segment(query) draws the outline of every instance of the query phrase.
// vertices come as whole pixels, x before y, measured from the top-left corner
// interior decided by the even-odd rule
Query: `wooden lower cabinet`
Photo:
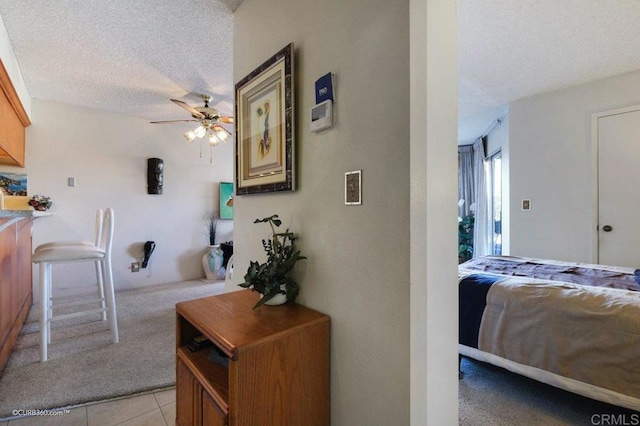
[[[330,321],[328,316],[296,304],[287,304],[280,306],[265,306],[252,310],[260,295],[249,290],[245,290],[176,304],[177,321],[176,326],[177,361],[176,366],[176,425],[249,426],[261,425],[286,426],[328,426],[330,421],[329,348]],[[195,350],[189,349],[188,344],[201,336],[211,342],[211,346]]]
[[[201,413],[203,388],[191,373],[182,360],[178,358],[177,363],[176,388],[176,393],[182,396],[177,402],[176,406],[177,420],[177,424],[186,426],[195,425],[202,425],[202,411]]]
[[[202,398],[202,413],[203,425],[214,426],[223,426],[227,425],[227,420],[225,415],[221,412],[216,404],[210,396],[207,393],[203,391]]]
[[[31,233],[32,221],[29,217],[16,221],[11,218],[0,218],[0,274],[0,376],[2,373],[32,304]]]

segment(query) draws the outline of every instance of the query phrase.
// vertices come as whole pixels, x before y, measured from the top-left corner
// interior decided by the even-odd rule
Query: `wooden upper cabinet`
[[[25,166],[25,130],[31,123],[18,96],[7,72],[1,60],[0,62],[0,164],[4,164],[17,165],[23,167]]]

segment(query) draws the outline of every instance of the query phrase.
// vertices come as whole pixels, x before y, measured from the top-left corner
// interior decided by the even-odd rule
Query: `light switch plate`
[[[356,171],[345,172],[345,205],[362,205],[362,170],[354,170]]]

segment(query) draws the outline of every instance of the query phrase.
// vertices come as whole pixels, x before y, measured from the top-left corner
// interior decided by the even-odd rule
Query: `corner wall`
[[[290,193],[238,196],[235,200],[235,252],[236,281],[242,278],[251,259],[265,259],[260,240],[269,234],[268,226],[252,224],[254,219],[277,213],[290,228],[299,235],[298,246],[308,259],[298,264],[295,274],[301,285],[300,303],[328,314],[332,319],[331,346],[331,419],[333,425],[409,424],[410,403],[409,324],[409,2],[314,0],[245,0],[234,14],[234,82],[238,81],[287,44],[295,42],[295,126],[298,190]],[[336,74],[335,126],[328,132],[313,135],[309,130],[309,108],[315,104],[314,80],[330,71]],[[362,169],[363,205],[344,206],[344,172]]]
[[[410,180],[410,225],[411,291],[410,295],[411,407],[411,426],[458,424],[458,351],[457,226],[457,44],[456,3],[448,0],[410,0],[411,91]]]
[[[510,143],[511,255],[527,256],[591,263],[594,257],[592,246],[594,229],[592,224],[593,210],[592,190],[595,180],[595,171],[592,166],[591,117],[593,113],[640,104],[640,71],[638,71],[531,97],[510,104]],[[520,209],[521,199],[531,199],[531,211],[523,213]]]

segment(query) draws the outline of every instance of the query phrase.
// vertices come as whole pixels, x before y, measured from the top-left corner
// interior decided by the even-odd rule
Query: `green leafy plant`
[[[298,261],[307,258],[300,255],[300,251],[295,249],[294,244],[296,239],[295,234],[288,229],[284,232],[276,232],[276,228],[282,223],[277,214],[261,219],[256,219],[253,223],[268,223],[272,231],[271,239],[262,240],[263,248],[267,255],[267,261],[262,264],[256,261],[251,261],[243,282],[238,286],[256,291],[264,296],[254,305],[254,309],[264,304],[278,294],[286,294],[287,302],[295,300],[299,292],[299,285],[288,275]]]
[[[462,263],[466,261],[471,259],[473,255],[473,240],[474,218],[474,214],[470,214],[459,222],[459,231],[458,235],[459,243],[459,263]]]

